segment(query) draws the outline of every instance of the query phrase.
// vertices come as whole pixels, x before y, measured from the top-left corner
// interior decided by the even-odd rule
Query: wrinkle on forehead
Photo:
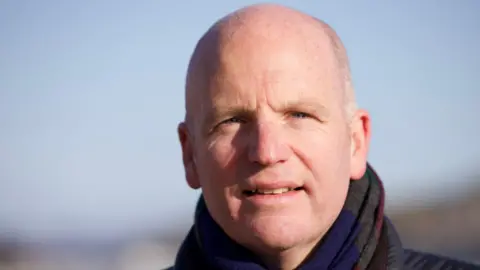
[[[344,88],[343,84],[349,75],[348,62],[344,47],[331,27],[322,21],[295,10],[275,4],[261,4],[247,7],[236,11],[224,17],[215,23],[201,38],[195,48],[189,64],[186,82],[186,121],[190,128],[195,129],[193,124],[198,122],[195,117],[204,114],[204,110],[212,105],[212,95],[211,91],[213,84],[226,83],[228,78],[222,77],[223,69],[227,68],[231,69],[241,65],[235,65],[240,61],[250,60],[255,57],[275,57],[275,53],[269,53],[274,47],[293,48],[301,55],[312,58],[304,63],[317,65],[323,61],[331,64],[327,68],[329,75],[337,78],[331,80],[336,82],[336,88]],[[255,65],[249,70],[241,70],[236,72],[244,72],[250,75],[254,73]],[[344,91],[336,91],[342,93],[342,99],[348,99],[353,98],[353,91],[350,97],[343,97]],[[325,61],[325,58],[331,58],[335,61]]]

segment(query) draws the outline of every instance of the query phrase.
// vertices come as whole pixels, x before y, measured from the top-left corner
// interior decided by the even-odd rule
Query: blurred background
[[[184,79],[188,60],[197,40],[214,21],[227,13],[257,1],[153,1],[121,1],[1,0],[0,5],[0,269],[159,269],[172,263],[176,250],[192,223],[193,209],[199,193],[190,189],[185,183],[176,128],[184,113],[183,100]],[[373,136],[369,160],[385,182],[387,194],[387,211],[397,225],[406,246],[480,262],[480,148],[479,139],[480,91],[478,87],[480,75],[480,1],[372,1],[360,3],[351,1],[275,1],[295,8],[327,21],[338,33],[348,50],[359,104],[371,112],[373,119]]]

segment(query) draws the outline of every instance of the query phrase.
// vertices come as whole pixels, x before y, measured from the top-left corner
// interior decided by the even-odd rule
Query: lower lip
[[[254,204],[260,205],[277,204],[281,204],[290,202],[295,199],[303,193],[303,190],[294,190],[285,193],[277,194],[258,194],[247,196],[245,194],[245,199],[250,202]]]

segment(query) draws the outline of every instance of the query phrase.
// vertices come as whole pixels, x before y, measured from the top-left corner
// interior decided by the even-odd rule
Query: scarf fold
[[[340,214],[311,256],[298,269],[307,270],[332,269],[336,270],[345,269],[371,269],[371,262],[376,261],[385,266],[387,258],[373,258],[383,254],[376,251],[384,224],[384,194],[383,185],[371,166],[368,163],[366,172],[360,180],[351,181],[346,201]],[[210,215],[205,204],[203,196],[200,196],[195,213],[195,223],[180,249],[175,262],[175,269],[182,270],[194,269],[243,270],[262,270],[267,269],[254,254],[228,237]]]

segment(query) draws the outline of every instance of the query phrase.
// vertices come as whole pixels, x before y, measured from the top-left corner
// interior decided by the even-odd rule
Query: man
[[[194,225],[180,248],[173,269],[410,269],[445,269],[439,266],[466,269],[474,266],[403,250],[394,228],[383,214],[384,192],[380,180],[367,162],[367,155],[371,131],[369,114],[356,106],[346,52],[335,32],[326,23],[286,7],[270,4],[258,4],[240,9],[216,22],[199,41],[191,58],[186,83],[186,118],[178,127],[187,182],[191,188],[203,190],[197,206]]]

